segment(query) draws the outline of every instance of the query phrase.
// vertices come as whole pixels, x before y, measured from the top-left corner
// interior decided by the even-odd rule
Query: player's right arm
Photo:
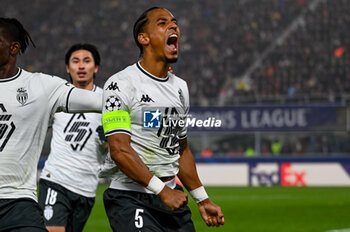
[[[187,203],[188,199],[186,194],[180,191],[172,189],[162,183],[160,179],[156,177],[149,171],[147,167],[137,154],[134,149],[130,145],[131,136],[123,133],[119,133],[108,136],[108,141],[110,148],[110,153],[111,157],[115,162],[120,170],[124,173],[130,178],[157,194],[168,207],[173,210],[178,208]],[[155,186],[150,186],[150,183],[155,183]]]
[[[108,141],[110,148],[110,153],[111,157],[115,162],[120,170],[124,173],[130,178],[159,195],[161,199],[169,208],[173,210],[178,208],[187,203],[188,199],[186,194],[180,191],[172,189],[162,183],[160,179],[156,177],[149,171],[147,167],[134,150],[130,145],[131,136],[123,133],[119,133],[108,136]],[[155,186],[150,186],[153,182]]]
[[[119,169],[127,175],[127,176],[141,184],[146,188],[153,175],[148,169],[140,158],[130,145],[130,135],[122,133],[118,133],[108,136],[108,141],[110,148],[110,153],[111,157],[116,163]]]

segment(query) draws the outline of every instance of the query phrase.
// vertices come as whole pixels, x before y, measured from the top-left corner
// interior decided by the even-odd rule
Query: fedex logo
[[[292,165],[291,163],[282,163],[281,166],[281,185],[284,186],[306,186],[305,178],[306,172],[305,170],[293,170]]]
[[[258,163],[256,164],[250,165],[249,172],[249,185],[252,186],[270,186],[279,185],[280,183],[280,174],[279,167],[278,163]]]

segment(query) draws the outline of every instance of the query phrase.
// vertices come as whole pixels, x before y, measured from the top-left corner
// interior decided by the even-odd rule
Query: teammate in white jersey
[[[72,114],[61,112],[55,114],[52,127],[53,131],[50,153],[40,176],[39,189],[39,204],[44,210],[44,217],[47,228],[50,232],[59,232],[70,231],[81,232],[89,216],[94,203],[98,184],[98,172],[102,163],[106,143],[99,138],[99,130],[102,126],[100,113],[88,113]],[[102,93],[102,89],[94,85],[94,80],[100,64],[100,56],[96,46],[89,44],[74,44],[67,52],[65,57],[66,69],[74,86],[86,90]]]
[[[196,169],[194,159],[187,143],[187,128],[179,121],[184,120],[189,110],[189,96],[186,82],[169,72],[169,64],[177,61],[180,34],[176,19],[168,10],[156,7],[146,11],[139,17],[134,25],[134,38],[141,51],[142,58],[140,62],[128,67],[109,78],[104,87],[103,127],[109,143],[111,157],[116,163],[119,170],[112,179],[110,187],[104,194],[104,205],[113,231],[194,231],[190,210],[187,205],[187,196],[180,187],[174,183],[176,174],[197,203],[201,214],[207,226],[218,226],[224,224],[224,217],[220,207],[211,202],[199,179]]]
[[[46,231],[41,209],[37,202],[36,186],[37,166],[50,120],[56,111],[75,112],[100,112],[102,105],[102,94],[76,88],[61,78],[40,73],[30,73],[18,67],[16,63],[18,53],[24,53],[30,42],[34,45],[28,33],[17,19],[0,18],[0,231],[33,232]]]

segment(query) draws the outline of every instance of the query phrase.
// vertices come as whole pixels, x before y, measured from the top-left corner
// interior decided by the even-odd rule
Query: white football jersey
[[[165,79],[154,76],[141,67],[140,63],[136,63],[119,72],[108,79],[104,86],[103,103],[103,124],[106,137],[107,136],[118,133],[125,133],[131,135],[131,146],[153,174],[159,177],[173,176],[178,173],[179,145],[179,140],[187,137],[187,130],[186,126],[172,125],[174,126],[165,125],[170,116],[175,118],[187,116],[189,109],[189,99],[188,88],[186,82],[173,74],[169,72]],[[119,170],[112,178],[111,188],[138,191],[152,193],[139,184],[133,181]],[[114,127],[109,126],[104,122],[112,122],[115,118],[107,116],[123,113],[127,112],[130,116],[131,128],[118,126]]]
[[[0,199],[17,198],[30,198],[37,200],[36,191],[37,165],[41,152],[47,131],[49,120],[57,110],[61,110],[67,106],[69,95],[74,87],[61,78],[40,73],[31,73],[19,68],[17,73],[14,77],[5,79],[0,79]]]
[[[75,193],[88,197],[95,197],[98,184],[98,172],[102,163],[105,143],[100,140],[98,133],[98,127],[102,127],[101,114],[97,113],[81,113],[73,114],[61,112],[55,114],[52,127],[53,131],[51,142],[51,148],[50,153],[41,174],[40,178],[56,183]],[[104,91],[100,88],[95,86],[94,91],[102,93]]]

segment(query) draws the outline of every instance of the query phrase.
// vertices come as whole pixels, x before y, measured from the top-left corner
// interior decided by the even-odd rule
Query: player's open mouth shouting
[[[170,51],[172,54],[177,53],[178,47],[178,35],[176,33],[172,33],[172,35],[171,33],[167,39],[167,42],[166,43],[167,47]]]

